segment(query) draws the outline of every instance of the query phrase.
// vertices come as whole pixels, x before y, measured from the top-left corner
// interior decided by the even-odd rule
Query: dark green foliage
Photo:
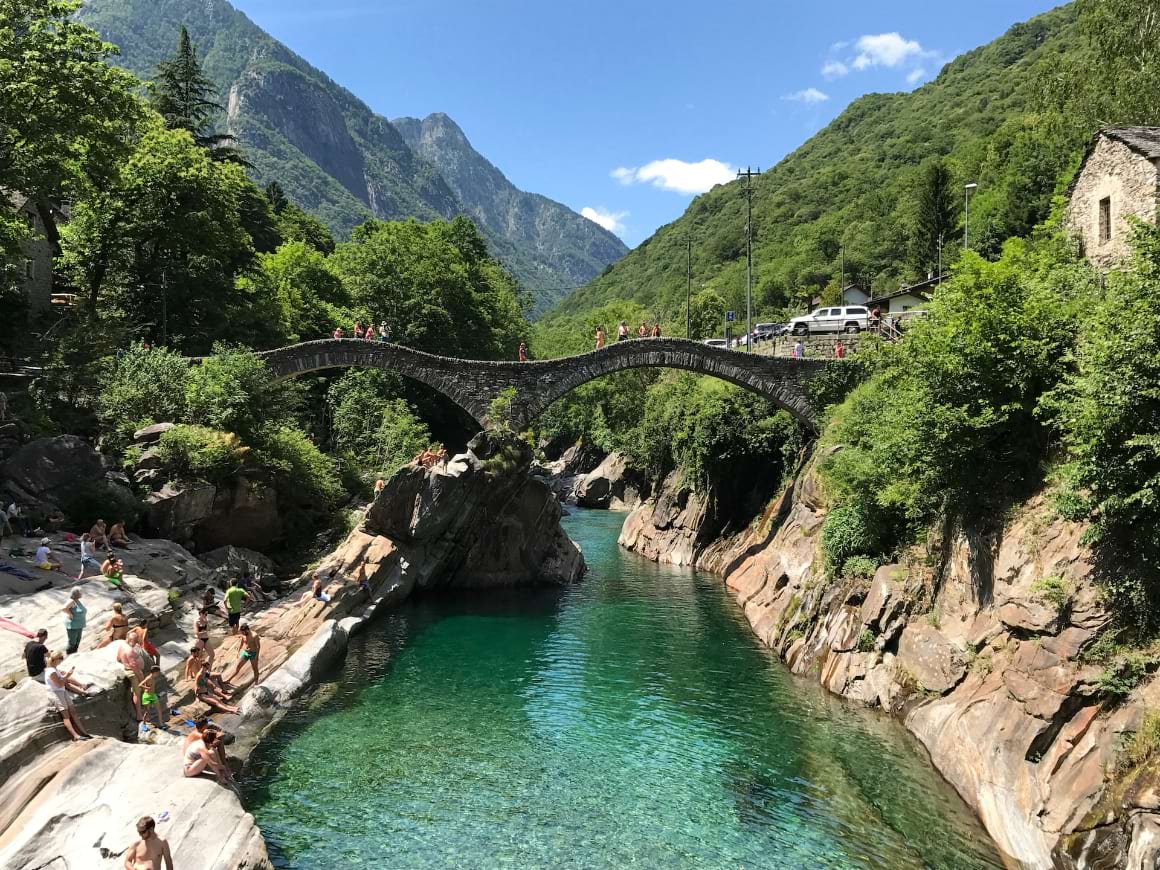
[[[187,389],[190,373],[189,364],[179,355],[164,348],[149,348],[138,342],[109,364],[97,405],[97,414],[103,428],[105,446],[121,449],[127,446],[135,430],[154,423],[179,421],[185,418]]]
[[[61,509],[72,525],[78,528],[89,528],[98,519],[104,519],[111,524],[122,519],[130,529],[135,527],[143,513],[143,506],[134,496],[122,487],[102,482],[85,482],[73,487],[62,499]]]
[[[333,236],[323,223],[287,199],[284,189],[274,180],[266,186],[265,193],[276,222],[279,235],[286,241],[301,241],[320,253],[329,254],[334,251],[335,243]]]
[[[950,264],[950,252],[947,248],[955,244],[958,221],[958,186],[946,161],[940,158],[932,158],[924,163],[919,170],[915,200],[915,214],[914,225],[910,240],[910,263],[914,271],[919,274],[937,271],[940,263]]]
[[[220,486],[244,467],[249,457],[250,449],[234,434],[196,425],[179,425],[162,435],[157,448],[163,468],[172,479],[181,480],[199,479]]]
[[[267,365],[246,349],[217,344],[213,355],[191,370],[186,393],[187,420],[194,424],[233,433],[248,442],[256,442],[260,433],[272,424],[293,419],[299,405],[299,394],[291,384],[275,381]]]
[[[1041,480],[1040,466],[1051,436],[1035,412],[1040,397],[1062,377],[1060,362],[1072,348],[1078,316],[1096,286],[1092,274],[1068,258],[1065,248],[1050,238],[1033,245],[1011,241],[999,263],[987,263],[973,254],[966,257],[954,279],[943,286],[931,306],[931,315],[913,326],[908,339],[885,352],[876,373],[837,407],[823,442],[843,446],[820,466],[828,493],[835,503],[848,506],[867,534],[859,550],[841,547],[832,555],[836,566],[855,553],[889,553],[908,542],[933,519],[943,514],[974,519],[997,515],[1010,500],[1024,494]]]
[[[412,459],[416,454],[430,445],[431,435],[412,408],[400,397],[402,385],[398,377],[380,370],[352,370],[330,385],[326,400],[330,409],[332,441],[335,452],[346,457],[355,468],[367,475],[386,476]]]
[[[864,505],[853,502],[834,509],[827,517],[822,528],[822,548],[829,566],[833,568],[840,568],[854,557],[875,555],[882,550],[882,535],[878,524]]]
[[[158,64],[153,80],[149,84],[150,105],[164,120],[167,128],[184,130],[190,133],[199,146],[207,149],[217,159],[240,160],[240,155],[233,147],[235,140],[232,135],[213,132],[210,125],[223,108],[216,101],[217,86],[203,72],[187,29],[182,25],[174,55]]]

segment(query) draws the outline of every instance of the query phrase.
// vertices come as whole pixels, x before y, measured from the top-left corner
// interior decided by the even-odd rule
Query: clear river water
[[[990,841],[957,795],[934,771],[917,743],[885,715],[857,709],[789,671],[757,642],[718,578],[654,564],[616,547],[622,514],[578,511],[563,522],[583,548],[590,570],[583,583],[564,591],[496,593],[412,603],[376,622],[353,642],[344,663],[254,753],[246,800],[270,844],[275,866],[300,870],[351,868],[894,868],[982,868],[1003,866]]]

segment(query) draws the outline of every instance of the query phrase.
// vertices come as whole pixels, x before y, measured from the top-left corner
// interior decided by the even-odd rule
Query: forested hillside
[[[954,260],[960,243],[963,182],[978,182],[978,193],[971,205],[972,248],[993,256],[1005,238],[1026,234],[1047,212],[1062,174],[1090,131],[1041,110],[1045,76],[1080,46],[1074,4],[1014,26],[998,40],[956,58],[931,82],[910,93],[869,94],[853,102],[836,120],[756,180],[753,201],[755,244],[755,314],[771,314],[835,288],[844,269],[846,278],[878,291],[896,289],[899,283],[937,269],[937,239],[924,238],[918,204],[931,161],[940,161],[949,171],[945,190],[937,191],[952,222],[945,236],[944,263]],[[691,239],[694,293],[712,289],[725,307],[744,311],[745,273],[745,201],[741,182],[732,182],[696,198],[682,217],[666,226],[588,286],[567,298],[553,313],[576,314],[615,300],[631,300],[645,307],[652,316],[684,327],[687,241]]]
[[[219,87],[218,101],[228,112],[221,120],[244,146],[252,177],[261,184],[277,180],[291,200],[319,218],[341,239],[367,218],[428,220],[470,214],[508,268],[532,294],[534,312],[553,304],[564,291],[592,278],[627,250],[618,238],[561,205],[539,197],[557,218],[547,225],[537,224],[539,209],[509,209],[505,220],[481,220],[478,202],[460,198],[433,162],[418,155],[389,121],[268,34],[224,0],[87,0],[80,13],[81,19],[122,50],[116,61],[144,80],[152,77],[159,62],[172,52],[181,26],[185,26],[198,49],[207,77]],[[467,146],[472,163],[487,162]],[[522,195],[496,170],[506,189]]]

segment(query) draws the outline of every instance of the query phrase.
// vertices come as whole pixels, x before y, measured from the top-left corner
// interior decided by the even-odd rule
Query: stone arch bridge
[[[516,391],[507,411],[507,423],[520,432],[555,400],[586,382],[617,371],[651,367],[676,368],[723,379],[769,399],[809,427],[815,428],[814,412],[807,398],[806,383],[825,368],[825,361],[779,358],[716,348],[694,341],[670,338],[647,338],[615,342],[600,350],[576,356],[530,362],[465,360],[443,357],[388,343],[353,339],[324,339],[258,353],[280,379],[326,369],[356,367],[390,370],[430,386],[457,404],[482,426],[486,426],[491,404],[509,388]]]

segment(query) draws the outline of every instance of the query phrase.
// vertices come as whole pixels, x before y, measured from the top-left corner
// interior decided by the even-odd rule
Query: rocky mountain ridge
[[[260,28],[225,0],[87,0],[79,16],[122,50],[119,63],[146,80],[174,48],[180,26],[187,26],[208,76],[221,87],[221,103],[228,110],[222,124],[239,139],[257,182],[278,181],[291,199],[321,219],[340,237],[369,218],[431,220],[465,213],[474,218],[497,255],[533,294],[537,312],[557,301],[567,289],[589,281],[628,250],[618,238],[557,202],[519,191],[459,133],[448,153],[436,141],[424,144],[424,154],[417,153],[391,122]],[[475,185],[458,170],[463,165],[486,177],[486,185]]]

